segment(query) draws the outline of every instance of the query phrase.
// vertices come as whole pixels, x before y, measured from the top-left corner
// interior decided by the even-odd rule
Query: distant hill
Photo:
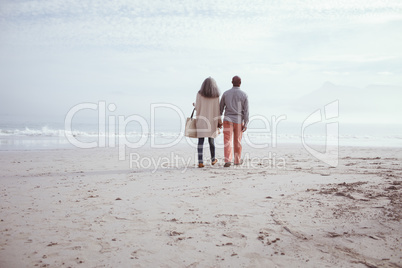
[[[327,81],[318,89],[296,100],[292,105],[292,110],[299,112],[312,112],[336,100],[339,100],[339,115],[342,120],[351,122],[372,123],[398,123],[402,124],[402,86],[375,85],[371,85],[364,88],[359,88],[347,86],[336,85]]]

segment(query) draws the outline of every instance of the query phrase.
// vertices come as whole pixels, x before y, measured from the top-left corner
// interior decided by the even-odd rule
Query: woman
[[[219,128],[222,124],[220,113],[219,103],[219,99],[220,93],[216,83],[214,79],[209,77],[203,81],[201,88],[198,92],[196,99],[195,108],[197,116],[196,126],[197,130],[198,144],[198,160],[199,164],[198,167],[200,168],[204,167],[203,160],[203,146],[205,137],[208,137],[209,147],[210,145],[211,161],[212,165],[216,164],[218,160],[215,157],[215,150],[214,139],[219,133]]]

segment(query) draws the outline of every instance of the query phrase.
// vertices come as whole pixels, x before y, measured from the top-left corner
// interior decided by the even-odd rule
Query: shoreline
[[[120,146],[109,147],[81,148],[75,146],[69,143],[65,143],[65,147],[49,147],[21,148],[4,149],[0,147],[0,153],[5,152],[23,152],[46,151],[51,151],[78,150],[118,150]],[[388,148],[393,149],[402,148],[402,143],[400,144],[383,145],[375,144],[367,144],[369,145],[361,144],[344,144],[346,145],[339,144],[339,149],[346,148],[357,148],[362,149],[366,148],[375,149],[386,149]],[[196,143],[194,142],[191,143],[183,142],[178,143],[170,147],[164,148],[150,148],[150,143],[148,142],[142,146],[134,149],[142,150],[140,149],[151,150],[163,150],[176,149],[176,147],[181,147],[185,148],[196,149]],[[292,142],[280,142],[274,148],[270,145],[262,149],[268,149],[277,150],[281,148],[296,147],[303,147],[303,144],[298,141]],[[323,147],[323,143],[318,141],[317,142],[309,143],[307,144],[316,147]],[[250,148],[253,150],[260,150],[257,148],[252,148],[252,146],[243,143],[243,148]],[[206,142],[203,147],[208,148],[208,144]],[[128,146],[127,146],[126,147],[127,150],[134,150]],[[218,148],[217,146],[217,150],[223,150],[223,148]],[[220,143],[219,146],[223,146]],[[255,144],[258,146],[261,144]],[[25,145],[20,147],[26,147]]]

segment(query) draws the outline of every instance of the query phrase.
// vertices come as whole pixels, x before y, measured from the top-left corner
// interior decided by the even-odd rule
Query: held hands
[[[242,132],[244,132],[248,129],[247,128],[244,124],[243,122],[242,125]],[[223,125],[223,123],[219,122],[218,123],[218,128],[221,129]]]
[[[242,132],[244,132],[248,129],[247,128],[244,124],[243,122],[242,125]]]

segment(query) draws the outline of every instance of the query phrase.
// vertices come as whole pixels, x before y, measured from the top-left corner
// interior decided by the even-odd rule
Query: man
[[[233,87],[222,95],[220,103],[220,114],[222,115],[225,110],[223,123],[224,143],[224,149],[225,163],[224,167],[230,167],[232,160],[232,142],[233,140],[234,154],[234,164],[239,166],[242,162],[241,157],[242,146],[241,145],[242,133],[246,131],[249,118],[248,96],[240,89],[241,79],[239,76],[233,76],[232,81]]]

